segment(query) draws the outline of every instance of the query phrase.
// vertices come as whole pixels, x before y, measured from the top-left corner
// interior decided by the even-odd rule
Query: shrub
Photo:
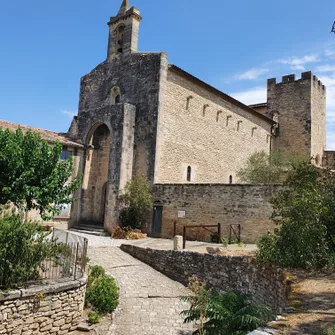
[[[91,266],[90,269],[90,274],[91,278],[95,279],[99,279],[98,278],[105,275],[105,270],[102,266],[96,265],[95,266]]]
[[[21,286],[28,281],[39,280],[39,272],[42,268],[42,264],[45,259],[55,257],[58,252],[57,246],[53,240],[46,240],[47,233],[37,223],[31,222],[25,222],[21,215],[5,215],[0,221],[0,286],[6,289]]]
[[[213,243],[220,243],[220,238],[218,234],[219,233],[211,233],[210,236],[210,242]]]
[[[230,290],[224,292],[209,288],[203,283],[199,282],[196,277],[191,277],[189,287],[194,292],[193,296],[182,297],[182,300],[188,302],[192,305],[189,310],[184,310],[181,314],[185,316],[184,322],[186,323],[198,321],[199,325],[198,331],[200,335],[244,335],[264,324],[268,322],[272,316],[269,308],[263,306],[259,306],[252,303],[250,295],[236,293]]]
[[[110,276],[106,275],[102,275],[95,279],[88,288],[86,294],[86,302],[90,304],[98,311],[102,313],[112,313],[116,308],[118,304],[119,294],[119,290],[116,284],[115,279]]]
[[[136,228],[140,229],[145,223],[149,213],[152,209],[153,204],[152,199],[152,188],[150,183],[144,176],[138,176],[126,184],[123,194],[119,198],[122,207],[120,213],[120,219],[123,227],[127,227]]]
[[[88,322],[91,324],[95,324],[99,323],[102,317],[102,315],[98,312],[90,312],[88,315]]]
[[[314,166],[302,163],[293,168],[289,176],[286,183],[287,188],[282,191],[271,201],[273,205],[274,211],[272,217],[278,224],[277,228],[259,241],[257,258],[260,263],[277,265],[285,267],[302,268],[322,268],[332,266],[333,262],[333,239],[334,213],[335,207],[330,195],[334,194],[335,188],[334,175],[327,172],[321,172]]]

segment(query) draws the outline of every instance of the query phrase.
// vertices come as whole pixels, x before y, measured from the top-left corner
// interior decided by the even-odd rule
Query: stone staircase
[[[110,236],[110,233],[106,232],[103,227],[103,226],[92,224],[81,224],[72,227],[68,230],[73,231],[88,234],[98,236]]]

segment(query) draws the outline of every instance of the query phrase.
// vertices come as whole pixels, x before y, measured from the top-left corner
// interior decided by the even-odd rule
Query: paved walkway
[[[103,247],[92,247],[92,243],[88,255],[92,263],[101,265],[106,269],[107,273],[115,277],[120,288],[120,303],[114,319],[114,326],[110,329],[109,334],[122,335],[188,335],[192,334],[192,326],[189,324],[183,324],[183,317],[179,316],[181,311],[188,308],[188,304],[180,301],[180,296],[189,295],[190,291],[182,285],[170,279],[143,263],[125,253],[115,246]],[[93,242],[91,238],[89,242]]]
[[[112,239],[107,236],[96,236],[83,233],[75,232],[70,232],[78,235],[88,238],[90,247],[100,247],[121,246],[121,244],[130,244],[145,248],[148,248],[160,250],[172,250],[173,246],[173,242],[172,239],[156,238],[146,237],[148,238],[137,240],[132,240]],[[253,252],[257,250],[257,246],[254,244],[249,244],[241,246],[236,245],[228,245],[225,249],[222,245],[198,241],[186,241],[186,250],[190,251],[201,252],[207,252],[207,247],[216,248],[220,247],[222,248],[228,251],[240,251]]]

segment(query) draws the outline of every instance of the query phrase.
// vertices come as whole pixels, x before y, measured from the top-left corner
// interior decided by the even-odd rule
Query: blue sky
[[[302,71],[311,70],[327,85],[327,129],[327,149],[335,149],[335,35],[329,33],[335,17],[335,0],[285,0],[277,1],[253,0],[228,1],[218,0],[204,1],[168,0],[130,0],[131,4],[140,9],[143,17],[140,28],[139,51],[164,51],[168,53],[170,63],[175,64],[212,85],[248,104],[266,101],[266,79],[292,73],[299,75]],[[106,21],[117,13],[122,0],[62,0],[54,1],[30,0],[13,0],[0,2],[0,119],[52,130],[67,132],[72,116],[77,112],[80,77],[91,70],[106,58],[108,31]]]

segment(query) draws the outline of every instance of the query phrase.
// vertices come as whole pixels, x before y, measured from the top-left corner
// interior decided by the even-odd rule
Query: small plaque
[[[178,211],[178,218],[185,218],[186,216],[186,212],[184,211]]]

